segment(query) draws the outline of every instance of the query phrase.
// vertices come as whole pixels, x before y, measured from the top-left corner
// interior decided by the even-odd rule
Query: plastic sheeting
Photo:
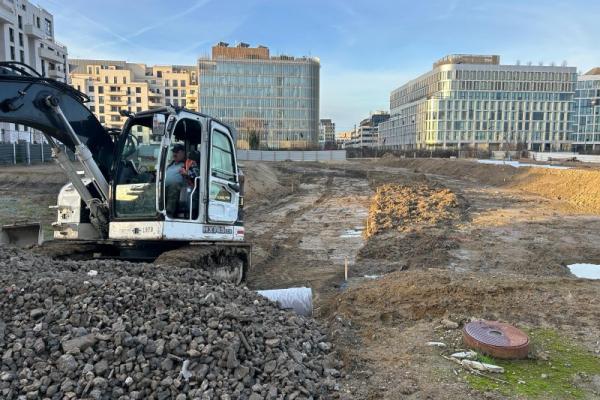
[[[279,304],[284,309],[290,309],[300,315],[307,316],[311,316],[313,308],[312,303],[312,288],[300,287],[298,288],[277,289],[269,290],[263,290],[257,291],[257,293]]]

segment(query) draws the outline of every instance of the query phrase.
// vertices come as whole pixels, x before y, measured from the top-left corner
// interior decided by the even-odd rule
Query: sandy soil
[[[460,330],[443,328],[439,321],[445,317],[462,324],[472,318],[497,318],[527,329],[553,329],[591,354],[600,355],[600,327],[600,282],[573,278],[566,265],[579,262],[600,263],[600,171],[593,168],[558,171],[483,165],[461,160],[384,160],[320,164],[314,163],[246,163],[246,228],[254,249],[254,265],[249,274],[248,287],[258,289],[309,285],[315,292],[315,316],[328,324],[339,355],[345,361],[344,376],[338,397],[349,399],[371,399],[526,398],[521,395],[494,390],[481,391],[470,384],[467,376],[424,342],[441,339],[452,348],[461,347]],[[21,216],[33,215],[49,221],[48,215],[35,213],[53,203],[62,182],[56,170],[34,167],[0,171],[0,191],[4,205],[16,198],[13,205],[0,211],[1,221]],[[397,201],[404,211],[394,214],[389,226],[368,237],[363,234],[379,188],[384,185],[399,188],[406,200]],[[436,214],[427,202],[438,193],[460,200],[458,210],[451,218],[422,217],[419,210]],[[598,398],[593,388],[583,386],[584,398]],[[344,262],[349,264],[349,280],[344,280]],[[540,398],[565,398],[542,393]],[[385,192],[396,201],[400,199],[392,192]]]

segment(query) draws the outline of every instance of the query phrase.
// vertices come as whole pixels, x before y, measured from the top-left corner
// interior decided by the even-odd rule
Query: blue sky
[[[579,0],[563,1],[521,0],[423,0],[419,1],[389,0],[356,1],[348,0],[248,0],[244,1],[188,0],[173,1],[145,0],[128,1],[102,0],[38,0],[39,4],[54,14],[56,39],[68,46],[70,57],[122,59],[150,64],[193,64],[199,55],[208,54],[212,44],[221,41],[232,43],[243,42],[268,46],[273,54],[308,55],[319,57],[321,61],[321,118],[333,118],[339,130],[349,129],[372,111],[389,108],[389,94],[392,89],[430,69],[433,61],[449,53],[500,54],[502,63],[528,62],[561,63],[565,61],[584,72],[594,66],[600,66],[600,50],[598,44],[600,37],[600,2]]]

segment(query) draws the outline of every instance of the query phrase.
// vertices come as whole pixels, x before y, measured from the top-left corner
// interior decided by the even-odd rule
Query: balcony
[[[47,72],[47,76],[50,78],[62,81],[64,81],[66,77],[65,73],[61,71],[59,71],[55,69],[56,70],[48,70]]]
[[[9,0],[0,0],[0,23],[16,24],[16,20],[17,18],[14,10],[15,6],[14,2]]]
[[[59,55],[58,55],[56,51],[52,51],[47,48],[43,47],[45,48],[39,48],[39,52],[40,56],[41,57],[48,60],[59,63],[63,63],[64,61],[63,57]]]
[[[32,36],[39,39],[45,39],[47,36],[45,32],[43,30],[32,24],[25,24],[24,27],[24,31],[26,35]]]

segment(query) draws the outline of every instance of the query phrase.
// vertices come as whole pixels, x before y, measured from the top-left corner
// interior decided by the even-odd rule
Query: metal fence
[[[237,150],[237,159],[243,161],[341,161],[346,160],[346,151],[344,150],[307,151],[273,151],[251,150]]]
[[[0,143],[0,164],[4,165],[25,164],[37,164],[52,161],[52,150],[48,144],[15,143]],[[68,149],[67,151],[73,160],[75,158]]]

